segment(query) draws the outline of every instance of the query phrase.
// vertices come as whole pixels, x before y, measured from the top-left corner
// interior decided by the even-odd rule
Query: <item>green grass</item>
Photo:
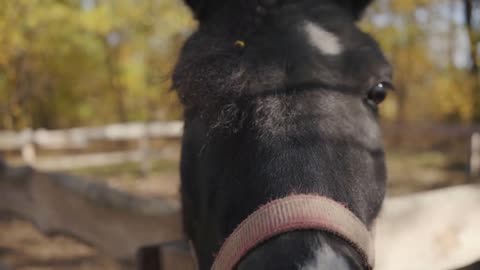
[[[91,177],[102,178],[109,178],[116,177],[136,179],[143,176],[141,168],[139,163],[124,163],[122,164],[93,168],[80,169],[68,171],[68,173],[79,175],[86,175]],[[168,160],[159,160],[152,162],[150,174],[176,173],[178,170],[178,161]]]
[[[412,152],[390,151],[387,155],[388,161],[395,163],[399,163],[405,165],[403,166],[410,165],[415,167],[434,168],[439,169],[448,166],[449,160],[446,154],[441,152],[432,151],[416,152],[418,153]]]
[[[470,181],[467,174],[467,157],[461,155],[438,151],[430,150],[421,150],[387,149],[388,187],[388,193],[392,195],[397,195],[433,189],[466,183]],[[127,163],[123,164],[96,168],[91,168],[69,171],[69,173],[91,177],[101,180],[120,181],[134,185],[136,180],[145,176],[142,173],[140,165],[136,163]],[[162,175],[174,175],[178,174],[179,169],[178,161],[170,160],[159,160],[152,163],[152,168],[149,175],[157,176]]]
[[[397,195],[439,188],[466,183],[470,181],[467,174],[468,170],[466,157],[445,152],[431,150],[427,151],[406,151],[390,149],[387,150],[388,184],[388,192],[393,195]]]

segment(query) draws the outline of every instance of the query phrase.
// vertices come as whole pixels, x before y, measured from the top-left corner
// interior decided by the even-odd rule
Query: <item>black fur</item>
[[[383,151],[376,116],[376,108],[365,101],[369,91],[376,83],[391,80],[391,69],[375,41],[355,27],[355,21],[370,1],[324,0],[208,0],[201,1],[186,0],[200,21],[199,29],[185,44],[173,77],[174,85],[185,107],[185,132],[183,140],[181,168],[183,214],[186,233],[193,240],[201,270],[209,269],[215,254],[224,240],[240,222],[261,205],[273,199],[283,197],[293,193],[311,193],[324,195],[344,204],[360,218],[367,226],[371,226],[380,209],[384,197],[386,176]],[[360,256],[345,241],[321,232],[294,232],[272,239],[253,251],[239,264],[238,269],[299,269],[309,261],[320,258],[327,269],[362,269]],[[307,20],[338,36],[343,49],[340,55],[324,55],[309,43],[303,28]],[[333,250],[338,256],[333,258],[324,251]]]
[[[338,2],[342,4],[342,5],[350,10],[356,19],[359,19],[367,7],[373,0],[338,0]]]
[[[232,5],[235,0],[185,0],[186,4],[191,8],[194,13],[196,18],[200,21],[206,20],[210,17],[217,12],[221,11],[225,6]],[[366,8],[373,0],[333,0],[331,1],[348,9],[351,14],[357,19],[361,16],[363,12]],[[275,6],[284,5],[295,3],[296,0],[258,0],[259,5],[263,7],[270,8]],[[248,4],[256,3],[258,1],[246,0],[244,2]]]

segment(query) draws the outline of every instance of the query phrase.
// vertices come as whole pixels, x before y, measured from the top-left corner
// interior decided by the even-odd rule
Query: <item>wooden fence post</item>
[[[183,128],[183,123],[179,121],[167,122],[153,122],[141,123],[137,122],[113,124],[97,127],[82,127],[60,130],[36,130],[28,129],[18,132],[6,130],[0,132],[0,151],[14,151],[19,153],[23,163],[39,168],[50,170],[61,170],[90,167],[98,167],[129,162],[135,163],[137,170],[145,175],[149,174],[153,169],[155,159],[172,158],[179,158],[171,151],[158,151],[153,149],[155,139],[177,139],[182,136]],[[122,148],[130,142],[134,143],[134,148],[122,151],[86,154],[82,153],[63,154],[59,153],[50,157],[41,157],[41,150],[81,150],[94,151],[90,146],[97,142],[124,142],[117,147]]]
[[[34,165],[36,158],[36,152],[35,147],[33,143],[29,142],[24,145],[21,150],[22,158],[25,163],[29,165]]]
[[[140,156],[140,169],[143,176],[146,176],[151,172],[152,166],[150,158],[150,140],[149,135],[148,124],[143,124],[142,136],[140,136],[138,144]]]
[[[476,177],[480,176],[480,133],[473,133],[471,137],[471,145],[470,166],[470,176],[472,177]]]
[[[28,133],[26,142],[24,144],[21,149],[21,153],[23,161],[27,164],[33,166],[36,160],[36,151],[34,141],[34,131],[29,131]]]

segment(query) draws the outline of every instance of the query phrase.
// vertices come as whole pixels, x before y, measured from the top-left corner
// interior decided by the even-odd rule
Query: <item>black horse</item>
[[[377,107],[384,99],[391,87],[391,68],[375,41],[356,27],[357,21],[371,0],[186,0],[199,22],[199,28],[186,42],[173,76],[173,85],[180,97],[185,109],[185,122],[181,166],[181,188],[185,231],[195,249],[200,270],[210,269],[216,254],[224,241],[242,220],[265,203],[294,193],[316,194],[328,197],[344,205],[370,229],[384,201],[386,174],[383,150],[377,116]],[[281,269],[364,269],[361,256],[348,242],[327,232],[312,230],[302,230],[285,233],[263,243],[247,254],[235,268],[240,270]]]

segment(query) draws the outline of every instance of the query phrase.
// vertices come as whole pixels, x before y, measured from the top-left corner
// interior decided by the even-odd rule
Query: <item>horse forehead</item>
[[[309,43],[321,53],[325,55],[337,55],[341,54],[344,49],[339,37],[334,33],[330,32],[320,25],[314,22],[306,20],[301,25],[303,30],[307,37]]]

